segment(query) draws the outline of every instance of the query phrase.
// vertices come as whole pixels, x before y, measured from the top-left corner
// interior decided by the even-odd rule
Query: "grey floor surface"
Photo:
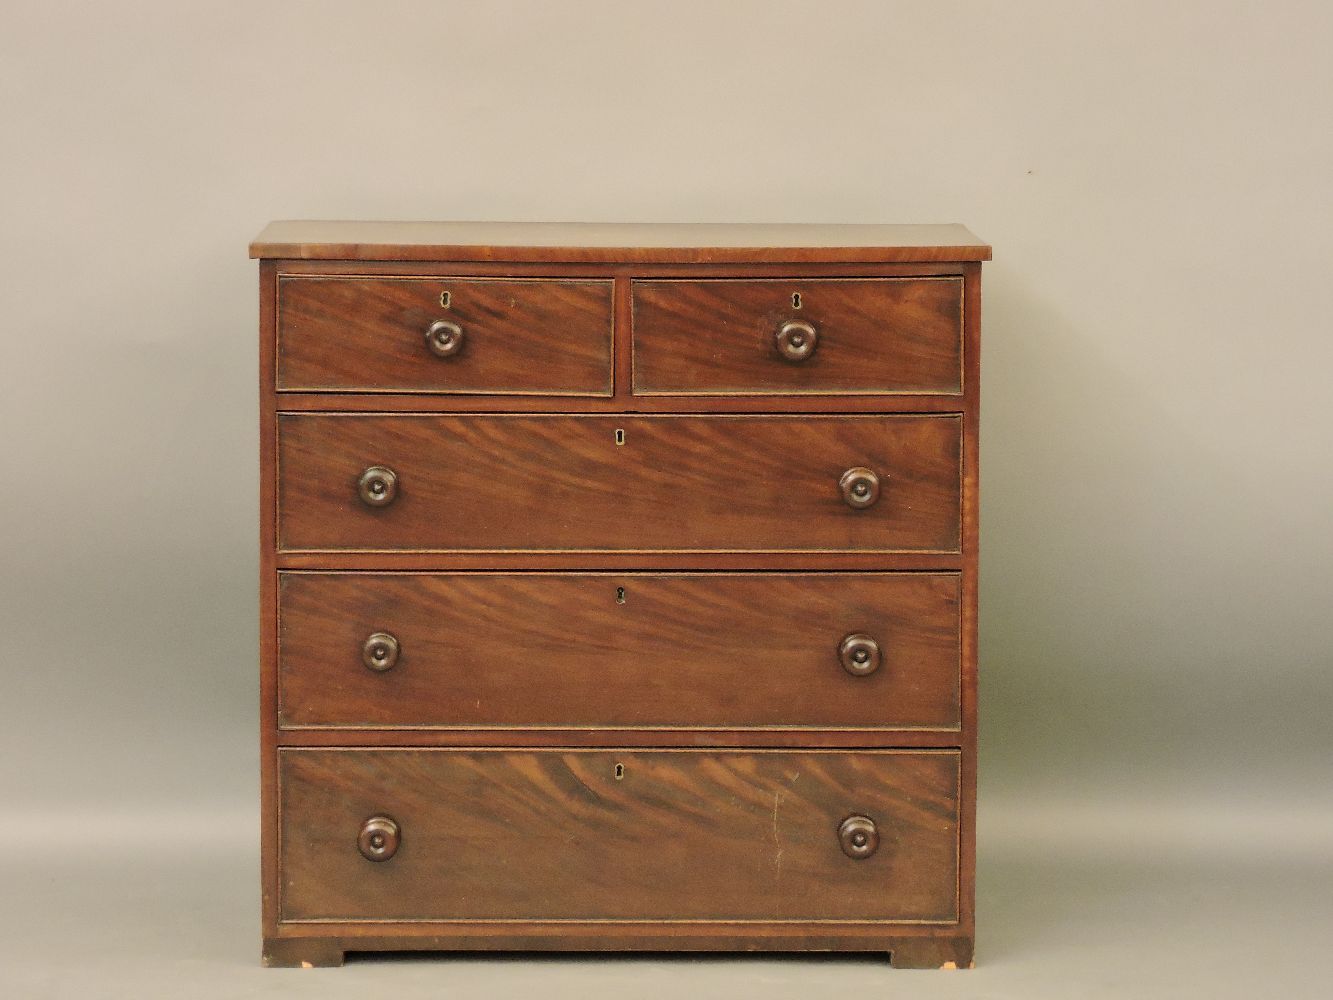
[[[341,970],[267,970],[258,965],[257,866],[251,816],[202,812],[144,818],[46,817],[40,830],[12,821],[10,848],[0,860],[7,904],[0,908],[0,997],[21,998],[395,997],[683,998],[966,997],[1004,998],[1191,997],[1333,997],[1326,961],[1333,918],[1333,828],[1325,817],[1201,808],[1127,811],[1123,805],[1058,804],[982,814],[981,829],[978,967],[954,972],[893,970],[877,959],[842,957],[627,956],[603,958],[552,956],[354,958]]]

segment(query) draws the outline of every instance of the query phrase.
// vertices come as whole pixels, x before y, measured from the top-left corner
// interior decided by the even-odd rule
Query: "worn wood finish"
[[[612,282],[605,280],[460,277],[442,274],[395,277],[284,275],[278,285],[278,388],[283,391],[490,393],[610,396],[612,389]],[[451,357],[438,357],[428,349],[426,331],[437,320],[456,324],[462,329],[462,349]]]
[[[336,965],[349,950],[878,950],[897,968],[970,966],[975,920],[980,263],[991,250],[961,227],[738,227],[274,223],[251,248],[260,262],[261,799],[264,962],[271,965]],[[379,360],[385,304],[365,289],[431,287],[442,277],[471,285],[604,288],[596,386],[556,387],[557,362],[533,360],[538,323],[498,300],[476,322],[510,324],[474,382],[434,386],[388,377]],[[861,362],[824,350],[821,368],[767,377],[730,320],[696,308],[716,363],[698,364],[698,336],[657,336],[658,364],[685,388],[655,387],[634,333],[634,290],[653,286],[772,288],[798,282],[803,314],[814,316],[810,288],[961,287],[961,317],[915,303],[906,324],[895,301],[844,305],[837,324],[816,316],[825,347],[846,348],[849,316]],[[826,864],[867,865],[840,852],[833,800],[882,794],[890,810],[952,818],[952,834],[909,825],[909,846],[931,845],[910,878],[841,886]],[[341,305],[307,304],[320,335],[302,343],[329,379],[279,383],[279,285],[315,289],[324,280],[357,290]],[[909,645],[887,646],[879,673],[851,677],[818,634],[842,631],[856,608],[891,617]],[[880,507],[833,512],[843,457],[901,457],[912,471],[902,485],[886,477]],[[411,808],[394,859],[366,862],[356,844],[372,802],[387,788]],[[356,500],[356,477],[390,451],[404,471],[398,504],[371,511]],[[400,661],[376,675],[361,662],[362,629],[383,627],[377,609],[400,618]],[[407,858],[417,873],[404,893],[361,888]],[[912,772],[921,758],[948,758],[949,784]],[[803,685],[816,646],[835,678]],[[948,380],[939,377],[946,321],[955,357]],[[683,876],[661,886],[658,844]],[[295,898],[285,851],[305,852]],[[524,834],[518,849],[500,836],[459,836],[502,827]],[[772,802],[777,798],[783,877],[777,881]],[[448,894],[461,855],[467,906]],[[745,671],[745,650],[763,648],[762,666]],[[627,604],[616,605],[606,586],[627,588]],[[885,698],[850,698],[877,683]],[[585,916],[551,916],[570,904]]]
[[[873,923],[861,924],[800,921],[711,924],[692,922],[657,923],[504,921],[443,924],[393,922],[286,924],[264,942],[264,964],[275,967],[340,967],[346,952],[533,951],[574,952],[717,952],[722,951],[790,953],[799,951],[882,953],[893,968],[951,970],[972,967],[973,940],[937,924]]]
[[[962,280],[954,277],[917,278],[694,280],[637,280],[632,283],[634,391],[643,395],[937,393],[957,395],[961,392]],[[788,322],[808,323],[816,332],[815,348],[804,360],[785,359],[777,347],[777,332]]]
[[[783,417],[405,416],[282,414],[279,421],[279,544],[283,550],[692,550],[958,551],[960,420],[944,416]],[[882,498],[870,509],[854,510],[843,501],[838,484],[845,470],[861,466],[877,470],[885,482]],[[358,502],[356,484],[363,469],[384,466],[398,474],[397,496],[390,505],[375,509]]]
[[[259,553],[259,626],[258,630],[259,684],[261,912],[265,938],[274,934],[277,923],[278,848],[277,819],[277,748],[279,736],[275,722],[277,714],[277,595],[276,466],[277,414],[274,371],[276,335],[276,264],[261,260],[259,279],[259,356],[258,360],[259,442]]]
[[[720,728],[783,727],[957,728],[958,722],[959,638],[959,577],[954,574],[397,574],[283,573],[280,586],[280,721],[286,727]],[[852,633],[870,633],[883,648],[880,667],[866,676],[852,676],[839,663],[838,645]],[[361,652],[368,635],[391,634],[401,646],[395,664],[380,672],[366,667]]]
[[[965,366],[964,457],[964,471],[962,487],[963,521],[962,626],[963,676],[961,691],[962,729],[958,741],[961,746],[961,786],[960,861],[963,904],[957,930],[960,940],[968,942],[969,963],[975,927],[976,837],[978,753],[978,677],[979,651],[978,588],[980,495],[979,464],[981,264],[965,264],[964,347]]]
[[[646,263],[856,262],[976,261],[990,259],[991,249],[961,225],[787,224],[768,225],[700,224],[316,221],[294,220],[271,222],[249,247],[252,258],[403,261],[500,261]]]
[[[399,920],[590,919],[628,921],[697,920],[955,921],[957,917],[958,754],[946,751],[345,750],[281,750],[283,920]],[[368,863],[356,848],[357,834],[368,816],[390,815],[402,830],[401,845],[389,861]],[[871,816],[879,830],[879,847],[870,857],[852,859],[840,847],[838,825],[851,814]]]

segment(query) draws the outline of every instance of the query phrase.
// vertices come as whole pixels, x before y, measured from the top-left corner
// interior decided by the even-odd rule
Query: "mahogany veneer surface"
[[[399,549],[464,550],[851,550],[956,552],[960,541],[961,422],[957,416],[603,416],[285,414],[279,418],[278,540],[282,550]],[[841,498],[838,481],[848,467],[872,466],[882,475],[881,499],[869,509],[853,510]],[[368,464],[390,467],[398,474],[398,497],[385,508],[368,507],[358,500],[357,479]]]
[[[408,573],[386,574],[287,572],[279,581],[280,721],[286,727],[497,727],[508,731],[533,726],[598,728],[846,727],[952,729],[959,725],[960,579],[956,573],[709,573],[687,574]],[[838,646],[844,635],[874,633],[885,645],[882,667],[864,678],[848,674],[839,663]],[[381,673],[365,669],[359,650],[367,635],[390,627],[401,644],[398,665]]]
[[[958,758],[953,751],[452,750],[282,750],[279,776],[284,794],[282,917],[287,921],[359,919],[413,921],[473,919],[633,920],[856,920],[953,922],[957,916]],[[389,802],[404,832],[401,847],[390,862],[372,865],[347,848],[347,832]],[[878,851],[863,861],[847,858],[830,832],[842,821],[849,793],[886,825]]]
[[[633,281],[632,286],[634,345],[634,388],[637,393],[673,395],[822,393],[961,393],[962,278],[935,278],[877,278]],[[785,360],[775,347],[773,330],[789,318],[810,323],[819,331],[815,353],[798,364]]]
[[[261,682],[263,956],[268,965],[336,965],[349,950],[880,950],[898,967],[964,967],[972,962],[975,886],[977,462],[980,266],[991,250],[961,226],[690,226],[637,224],[273,222],[250,247],[260,260]]]
[[[604,396],[611,395],[612,281],[600,280],[454,278],[449,276],[380,277],[292,275],[279,283],[278,388],[283,391],[503,393]],[[424,332],[437,318],[461,325],[467,335],[458,354],[444,358],[431,355]]]

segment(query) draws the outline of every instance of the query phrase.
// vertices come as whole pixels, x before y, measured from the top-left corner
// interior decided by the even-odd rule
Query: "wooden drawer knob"
[[[358,481],[358,490],[361,501],[370,507],[383,507],[392,503],[396,496],[398,479],[395,472],[391,469],[381,466],[371,466],[364,471]]]
[[[363,661],[366,667],[377,672],[383,672],[392,668],[398,661],[400,649],[399,641],[391,634],[377,631],[367,638],[363,646]]]
[[[880,494],[880,480],[876,473],[869,469],[857,466],[844,472],[839,483],[842,496],[847,505],[855,509],[865,509],[875,504]]]
[[[878,642],[871,636],[861,633],[856,633],[845,636],[839,647],[839,657],[844,670],[855,676],[865,676],[873,673],[879,668],[882,658],[882,651]]]
[[[464,345],[465,337],[464,331],[459,324],[443,320],[437,320],[430,325],[426,333],[426,342],[429,349],[435,356],[442,358],[452,357],[460,353]]]
[[[358,839],[358,848],[363,857],[372,862],[381,862],[389,860],[395,855],[400,843],[400,832],[398,824],[387,816],[379,815],[366,820],[361,829]]]
[[[787,361],[797,363],[805,361],[813,355],[818,344],[818,333],[815,327],[807,322],[794,320],[783,323],[776,333],[775,342],[779,354]]]
[[[868,858],[876,852],[879,842],[877,827],[873,820],[863,815],[854,815],[847,818],[841,823],[838,833],[842,850],[848,857],[858,860]]]

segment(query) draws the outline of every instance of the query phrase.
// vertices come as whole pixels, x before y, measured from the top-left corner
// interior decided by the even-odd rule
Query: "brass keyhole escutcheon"
[[[623,780],[625,773],[625,767],[623,763],[616,763],[614,767],[614,777],[616,781]]]
[[[802,308],[802,297],[800,292],[793,292],[791,298],[792,308],[798,310]]]
[[[445,290],[440,292],[439,301],[440,307],[443,309],[449,309],[451,306],[451,291]]]
[[[626,436],[624,428],[617,428],[614,433],[614,438],[616,446],[622,446],[625,444]]]
[[[618,605],[622,605],[626,603],[626,590],[624,586],[616,588],[616,602]]]

